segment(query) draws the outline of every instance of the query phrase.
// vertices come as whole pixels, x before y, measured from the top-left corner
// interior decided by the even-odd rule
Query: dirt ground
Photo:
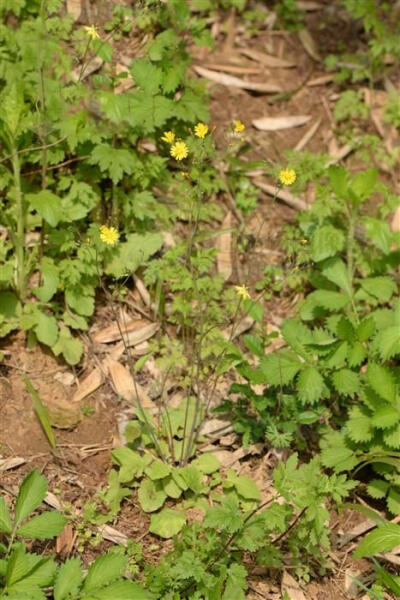
[[[95,335],[113,324],[112,316],[100,298],[89,334],[84,336],[86,350],[83,365],[78,369],[71,369],[39,346],[27,349],[24,333],[15,333],[0,342],[0,351],[5,354],[0,369],[0,487],[5,494],[14,497],[23,475],[36,466],[47,476],[50,491],[57,490],[63,502],[70,500],[78,510],[106,483],[111,464],[110,450],[121,443],[120,424],[129,412],[130,405],[119,396],[110,378],[103,375],[101,385],[80,401],[73,400],[83,381],[104,364],[104,360],[118,345],[94,342]],[[306,23],[316,45],[302,43],[295,33],[264,29],[252,38],[233,14],[224,21],[216,19],[212,26],[217,50],[193,49],[194,64],[221,72],[228,66],[234,67],[234,76],[251,81],[274,83],[285,91],[295,91],[289,99],[271,102],[271,94],[256,93],[210,82],[212,125],[217,125],[216,136],[228,128],[233,119],[241,119],[246,126],[245,136],[252,149],[248,157],[282,163],[284,150],[294,149],[317,122],[315,132],[303,147],[310,151],[339,155],[342,148],[336,136],[333,110],[339,88],[335,83],[320,78],[327,75],[322,58],[337,49],[337,30],[340,23],[340,41],[349,49],[356,45],[353,26],[344,19],[338,2],[320,1],[304,3],[319,8],[307,12]],[[296,212],[292,207],[271,197],[260,190],[258,207],[255,214],[245,222],[247,233],[258,237],[251,251],[239,265],[239,270],[250,286],[258,280],[266,263],[281,264],[284,259],[278,244],[283,225],[293,222]],[[332,573],[300,590],[295,588],[292,598],[298,600],[335,600],[359,597],[351,589],[351,576],[360,574],[366,582],[372,571],[365,561],[352,562],[352,544],[338,550],[334,542],[332,557],[335,566]],[[113,526],[118,531],[143,544],[146,559],[154,560],[170,546],[146,532],[148,521],[133,497],[127,500]],[[26,374],[50,410],[56,427],[57,448],[52,452],[36,417],[23,380]],[[282,598],[279,576],[250,564],[249,599],[265,598],[277,600]],[[257,131],[252,125],[253,120],[263,116],[311,115],[310,121],[303,126],[272,132]],[[273,464],[265,447],[258,456],[244,457],[239,463],[239,469],[267,486]],[[266,318],[274,326],[289,314],[298,298],[288,295],[267,305]],[[288,68],[269,68],[259,61],[248,58],[241,52],[249,49],[283,59],[295,66]],[[357,525],[361,519],[345,513],[333,521],[332,536],[334,541]],[[146,308],[137,289],[131,291],[132,305],[126,309],[128,319],[141,319]],[[153,373],[144,370],[143,389],[149,390]],[[138,47],[133,43],[121,49],[125,56],[134,55]],[[312,202],[313,189],[311,185],[302,200]],[[88,548],[84,557],[89,559],[94,551]],[[96,17],[95,3],[89,3],[92,13]],[[126,364],[127,358],[123,353],[118,360]],[[310,56],[317,51],[320,59]],[[233,256],[234,265],[240,258]],[[103,542],[103,548],[111,542]]]

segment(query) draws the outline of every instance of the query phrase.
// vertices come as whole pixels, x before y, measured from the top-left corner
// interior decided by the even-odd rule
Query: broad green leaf
[[[29,571],[29,565],[25,550],[22,544],[19,544],[13,551],[10,556],[7,563],[6,576],[5,578],[7,586],[10,587],[25,576]]]
[[[339,166],[330,166],[328,170],[328,175],[330,184],[332,189],[336,196],[340,199],[344,199],[347,197],[347,193],[349,181],[349,174],[347,170],[343,167]]]
[[[163,77],[162,72],[157,66],[153,65],[148,58],[141,58],[134,60],[131,66],[131,72],[135,83],[149,95],[156,95],[158,92],[162,82]]]
[[[65,561],[60,568],[55,581],[54,592],[54,600],[67,600],[70,594],[73,595],[77,594],[81,584],[83,576],[82,572],[81,563],[79,558],[72,558]]]
[[[2,316],[6,319],[11,319],[18,316],[18,311],[20,307],[20,304],[17,297],[14,293],[7,291],[0,291],[0,317]]]
[[[257,485],[253,480],[248,477],[244,476],[235,476],[233,480],[233,484],[238,494],[247,500],[261,501],[261,493]]]
[[[80,361],[83,351],[83,346],[81,341],[77,338],[73,338],[68,328],[62,327],[60,331],[59,337],[57,343],[51,348],[56,356],[62,354],[68,364],[72,365],[76,365]]]
[[[161,235],[157,233],[149,233],[145,234],[131,234],[127,236],[127,241],[119,243],[115,250],[111,259],[105,266],[105,271],[108,275],[112,275],[118,278],[123,277],[126,273],[132,274],[142,265],[155,253],[160,249],[163,243],[163,239]]]
[[[400,421],[400,410],[393,406],[388,404],[377,408],[371,420],[373,426],[379,429],[385,429],[392,428],[396,423]]]
[[[343,250],[345,242],[345,237],[342,231],[330,225],[325,225],[316,229],[312,237],[311,244],[311,256],[313,261],[318,262],[335,255],[342,250]]]
[[[396,426],[384,432],[383,437],[386,444],[390,447],[396,449],[400,449],[400,424],[399,422]]]
[[[265,376],[265,382],[271,385],[276,386],[286,385],[292,381],[303,365],[295,353],[286,349],[282,349],[267,355],[260,360],[260,367]]]
[[[394,403],[396,398],[396,383],[394,377],[390,371],[390,370],[383,366],[375,363],[369,363],[366,377],[369,384],[376,393],[384,399],[391,403]]]
[[[390,229],[389,225],[384,219],[365,216],[362,219],[362,223],[364,227],[367,238],[371,241],[373,245],[386,254],[390,254],[390,249],[393,238],[393,234]]]
[[[129,175],[133,173],[136,167],[136,155],[130,150],[122,148],[115,148],[109,144],[103,143],[94,147],[89,162],[90,164],[99,165],[100,170],[108,174],[115,185],[122,179],[125,174]]]
[[[163,489],[167,495],[167,496],[175,499],[179,498],[182,494],[182,489],[177,485],[171,475],[163,481]]]
[[[56,442],[55,438],[54,433],[51,426],[51,422],[47,408],[43,404],[40,398],[28,377],[24,376],[24,380],[27,390],[31,395],[33,400],[35,412],[43,429],[48,440],[52,448],[56,448]]]
[[[370,197],[374,193],[377,182],[378,173],[376,168],[373,168],[365,170],[356,173],[351,182],[350,189],[355,193],[358,198],[362,201]]]
[[[44,344],[51,347],[56,343],[58,336],[58,327],[57,322],[54,316],[41,311],[38,315],[37,323],[34,328],[34,331],[39,341]]]
[[[395,356],[400,355],[400,325],[393,325],[378,332],[373,341],[372,346],[373,351],[380,356],[381,359],[385,361]]]
[[[111,452],[111,456],[114,462],[120,466],[119,479],[120,483],[126,483],[132,481],[134,478],[142,476],[145,468],[148,463],[146,459],[142,457],[136,452],[126,447],[120,447],[115,449]]]
[[[365,278],[360,281],[361,287],[371,295],[376,298],[383,303],[387,303],[393,295],[397,291],[397,287],[395,282],[393,278],[388,276],[381,276],[377,277]]]
[[[20,487],[15,506],[15,527],[18,527],[24,519],[36,510],[42,502],[47,492],[47,479],[36,469],[27,474]]]
[[[351,297],[352,291],[352,287],[347,267],[343,261],[339,257],[335,257],[325,261],[322,269],[322,273],[327,279],[335,284],[343,290]]]
[[[22,537],[32,539],[50,539],[60,534],[68,520],[58,511],[47,511],[34,517],[28,521],[17,530],[17,534]]]
[[[388,524],[380,526],[373,531],[366,535],[357,548],[354,553],[354,558],[360,558],[365,556],[369,556],[377,554],[381,552],[388,552],[400,544],[400,526],[389,522]]]
[[[313,404],[323,397],[325,386],[323,377],[316,368],[310,366],[302,370],[299,374],[297,380],[297,390],[299,398],[302,403],[309,403]]]
[[[383,499],[386,495],[389,488],[389,483],[381,479],[372,479],[367,486],[367,491],[370,496],[375,499]]]
[[[204,493],[208,491],[208,489],[203,483],[203,473],[193,465],[189,465],[180,469],[180,473],[187,485],[189,489],[196,493]]]
[[[214,454],[209,452],[206,452],[202,454],[191,463],[194,466],[204,474],[209,475],[219,470],[221,466],[220,462]]]
[[[221,506],[216,505],[209,509],[203,521],[204,526],[208,528],[222,530],[228,533],[234,533],[242,527],[243,519],[238,506],[238,501],[234,498],[228,496],[222,500]]]
[[[391,513],[396,515],[400,515],[400,491],[398,491],[393,487],[392,487],[389,492],[387,499],[387,504],[388,508]]]
[[[108,552],[108,553],[100,556],[90,566],[82,588],[86,593],[97,588],[102,587],[110,583],[119,578],[124,571],[127,565],[127,557],[120,553]]]
[[[33,209],[52,227],[56,227],[62,218],[63,214],[60,198],[49,190],[42,190],[34,194],[27,194],[26,197]]]
[[[151,520],[149,530],[152,533],[158,535],[163,538],[170,538],[177,534],[182,529],[186,522],[186,518],[185,513],[167,508],[165,508],[158,513],[151,515]]]
[[[353,397],[360,389],[360,384],[359,377],[357,373],[348,369],[341,369],[334,372],[331,377],[333,385],[340,395]]]
[[[3,532],[8,534],[11,533],[12,527],[9,509],[3,497],[0,497],[0,532]]]
[[[149,479],[144,479],[141,483],[138,492],[138,498],[142,509],[146,512],[153,512],[159,509],[164,503],[167,496],[163,489],[162,484],[158,481],[154,482]]]
[[[145,474],[152,480],[157,480],[162,479],[168,476],[171,472],[171,466],[165,463],[158,459],[157,459],[145,468]]]
[[[300,309],[301,317],[305,320],[312,320],[317,316],[316,309],[321,308],[331,312],[337,312],[341,310],[349,304],[350,300],[348,296],[338,292],[328,290],[324,290],[316,290],[307,296]]]
[[[349,418],[345,427],[346,432],[350,439],[356,442],[366,442],[371,440],[374,434],[370,416],[365,410],[355,405],[349,412]]]
[[[79,598],[79,600],[154,600],[154,596],[145,590],[137,583],[130,581],[118,581],[100,589],[91,590],[88,595],[82,594]]]
[[[371,317],[365,317],[360,323],[357,328],[357,333],[359,341],[363,342],[369,339],[373,334],[375,330],[375,320]]]
[[[244,566],[236,563],[232,563],[228,570],[225,590],[221,600],[245,600],[245,596],[244,591],[248,587],[246,579],[247,572]]]
[[[47,257],[43,257],[40,267],[42,279],[42,286],[34,289],[33,291],[37,298],[43,302],[46,303],[50,301],[56,292],[58,287],[59,281],[59,271],[57,266],[55,266],[53,259]]]
[[[42,588],[50,586],[54,580],[54,576],[57,570],[57,565],[52,557],[37,556],[32,554],[27,554],[28,563],[29,567],[29,571],[19,583],[23,584],[28,588],[36,585]],[[34,559],[34,562],[31,560]]]

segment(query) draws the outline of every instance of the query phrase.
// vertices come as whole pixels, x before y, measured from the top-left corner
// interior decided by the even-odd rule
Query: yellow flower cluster
[[[245,130],[245,126],[242,121],[238,119],[239,120],[234,120],[233,124],[233,128],[235,133],[241,133]]]
[[[291,185],[296,181],[296,173],[293,169],[289,168],[280,171],[279,176],[279,180],[282,185],[290,186]]]
[[[180,140],[171,146],[170,153],[171,156],[177,160],[180,161],[187,157],[189,152],[188,147],[185,142],[184,142]]]
[[[246,285],[243,285],[239,286],[234,286],[236,293],[240,299],[247,300],[245,299],[250,299],[250,294],[248,289]]]
[[[110,246],[114,246],[118,241],[119,237],[119,234],[116,228],[112,226],[110,227],[109,227],[105,225],[101,225],[100,228],[100,240],[105,244]]]
[[[169,144],[173,144],[175,140],[175,133],[171,131],[166,131],[162,137],[161,136],[161,140]]]
[[[207,134],[209,130],[209,129],[208,125],[201,122],[200,122],[194,127],[195,134],[197,137],[203,139]]]
[[[84,30],[85,30],[87,36],[93,41],[94,41],[101,38],[98,32],[96,27],[93,25],[89,26],[84,26]]]

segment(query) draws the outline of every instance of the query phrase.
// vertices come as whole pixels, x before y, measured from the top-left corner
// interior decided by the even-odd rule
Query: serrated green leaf
[[[312,404],[318,401],[323,396],[325,387],[324,380],[322,376],[316,368],[310,366],[302,370],[297,377],[297,390],[299,398],[302,403],[308,403]]]
[[[313,261],[318,262],[333,256],[344,249],[345,239],[344,235],[341,230],[337,229],[331,225],[326,225],[316,229],[312,237],[311,244],[311,256]]]
[[[390,447],[396,449],[400,449],[400,424],[399,422],[396,426],[388,430],[384,431],[383,436],[383,438],[386,444]]]
[[[393,325],[395,326],[388,327],[378,332],[374,339],[371,347],[374,352],[379,355],[382,360],[387,360],[395,356],[400,355],[400,329],[399,325]]]
[[[126,447],[119,447],[112,450],[111,455],[113,461],[120,466],[119,479],[120,483],[127,483],[131,481],[135,478],[140,477],[143,475],[144,470],[148,463],[144,457],[142,457],[136,452]]]
[[[335,257],[326,260],[323,264],[322,271],[323,276],[343,290],[347,295],[351,296],[352,292],[352,285],[349,277],[349,273],[346,264],[339,257]]]
[[[149,233],[145,234],[131,234],[127,236],[127,241],[119,244],[110,261],[105,264],[105,272],[109,275],[119,278],[128,273],[132,274],[142,265],[155,253],[160,249],[163,243],[163,239],[161,235],[157,233]]]
[[[79,558],[72,558],[67,560],[62,564],[55,580],[54,593],[54,600],[67,600],[69,596],[77,594],[82,582],[83,577],[81,563]]]
[[[238,501],[232,497],[227,497],[222,500],[221,506],[217,505],[209,509],[204,519],[203,523],[205,527],[226,531],[231,534],[236,532],[241,528],[243,521],[238,505]]]
[[[385,405],[378,408],[371,419],[371,422],[373,426],[379,429],[385,429],[392,428],[396,423],[400,421],[400,411],[395,407],[391,405]]]
[[[26,197],[32,208],[52,227],[56,227],[62,218],[62,208],[60,198],[49,190],[42,190],[34,194],[27,194]]]
[[[151,520],[149,530],[152,533],[158,535],[163,538],[167,539],[172,537],[181,531],[186,522],[186,517],[184,513],[176,510],[165,508],[158,513],[151,515]]]
[[[29,567],[29,571],[19,583],[24,584],[29,591],[29,587],[37,586],[41,588],[50,586],[53,582],[54,576],[57,570],[57,565],[52,557],[44,557],[31,554],[27,554],[28,563]]]
[[[361,365],[364,361],[367,355],[366,351],[364,347],[361,342],[356,342],[348,348],[348,363],[350,367],[355,367]]]
[[[333,373],[331,379],[334,386],[340,395],[353,397],[360,389],[360,383],[358,374],[353,371],[349,369],[341,369]]]
[[[388,552],[400,544],[400,526],[389,522],[388,524],[380,526],[368,534],[365,537],[354,552],[354,557],[359,558],[370,555],[371,556],[378,554],[380,552]]]
[[[372,479],[367,486],[367,492],[372,498],[377,499],[381,499],[385,497],[389,488],[389,483],[381,479]]]
[[[347,197],[347,193],[349,181],[349,173],[345,168],[340,166],[333,165],[329,167],[328,172],[329,182],[332,189],[336,196],[340,199],[344,199]]]
[[[10,514],[9,509],[3,497],[0,497],[0,532],[3,532],[8,534],[11,533],[12,527]]]
[[[387,504],[388,508],[391,513],[396,515],[400,515],[400,491],[398,491],[393,487],[392,487],[389,492],[387,499]],[[400,541],[399,544],[400,546]]]
[[[357,328],[357,335],[360,342],[363,342],[369,339],[373,334],[375,330],[375,320],[371,317],[365,317],[360,323]]]
[[[53,430],[52,430],[50,417],[47,408],[43,404],[40,398],[28,377],[24,376],[24,380],[26,388],[32,397],[34,406],[35,412],[43,429],[48,440],[52,448],[56,448],[56,442]]]
[[[261,371],[265,374],[265,382],[271,385],[276,386],[286,385],[292,381],[303,365],[295,353],[286,349],[282,349],[267,355],[261,359],[260,364]]]
[[[393,404],[396,398],[396,383],[391,371],[382,365],[374,363],[369,363],[366,377],[369,384],[374,391],[382,398]]]
[[[47,479],[40,473],[38,469],[35,469],[28,474],[23,481],[20,487],[15,506],[15,515],[14,526],[18,527],[24,519],[36,510],[42,502],[47,492]]]
[[[79,600],[154,600],[154,596],[145,590],[137,583],[130,581],[117,581],[101,589],[92,590],[88,595],[82,594],[79,598]]]
[[[26,555],[25,550],[22,544],[20,544],[14,549],[9,558],[7,563],[6,576],[6,581],[7,587],[10,587],[25,576],[29,571],[29,567],[28,560]]]
[[[22,537],[32,539],[50,539],[60,534],[68,520],[58,511],[47,511],[43,513],[35,516],[17,529],[17,534]]]
[[[144,479],[141,483],[138,492],[138,498],[142,509],[146,512],[153,512],[159,509],[164,503],[167,496],[164,490],[163,491],[162,483],[158,481],[154,482],[149,479]]]
[[[90,566],[82,588],[85,593],[109,584],[120,577],[127,565],[127,557],[120,553],[108,552],[108,553],[97,558]]]
[[[204,493],[208,491],[208,489],[203,483],[203,473],[192,464],[180,469],[180,473],[187,485],[189,489],[196,493]]]
[[[319,315],[318,309],[323,309],[324,311],[337,312],[341,310],[347,306],[350,300],[348,296],[336,291],[324,290],[320,289],[310,293],[306,298],[300,308],[300,312],[301,318],[307,321],[312,320]]]
[[[351,182],[350,189],[355,193],[358,198],[362,201],[366,199],[372,195],[375,189],[377,183],[377,179],[378,173],[376,168],[366,169],[355,174]]]
[[[349,413],[349,419],[346,424],[346,431],[349,437],[355,442],[365,442],[370,441],[373,437],[373,429],[371,421],[371,417],[367,413],[357,406],[351,409]]]
[[[124,175],[129,175],[133,173],[136,167],[136,155],[130,150],[122,148],[115,148],[109,144],[103,143],[94,147],[89,162],[90,164],[99,165],[100,170],[108,174],[115,185],[122,179]]]
[[[365,278],[360,281],[361,287],[371,295],[376,298],[383,303],[388,302],[393,295],[397,290],[396,284],[393,278],[388,276],[381,276],[379,277]]]

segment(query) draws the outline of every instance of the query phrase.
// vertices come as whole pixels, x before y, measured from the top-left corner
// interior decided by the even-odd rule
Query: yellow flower
[[[201,122],[199,122],[195,127],[194,132],[195,130],[195,135],[199,138],[204,138],[207,134],[209,130],[209,126]]]
[[[285,169],[280,171],[279,175],[279,179],[282,185],[290,186],[291,185],[296,181],[296,173],[293,169],[287,168]]]
[[[245,126],[241,120],[234,120],[233,124],[235,133],[241,133],[245,130]]]
[[[94,41],[101,38],[98,32],[96,27],[93,25],[89,26],[84,26],[84,29],[88,37],[93,41]]]
[[[100,240],[105,244],[110,246],[114,246],[118,241],[119,237],[119,233],[115,227],[109,227],[105,225],[101,225],[100,228]]]
[[[248,290],[247,286],[243,285],[241,286],[234,286],[236,293],[239,297],[240,298],[244,300],[249,299],[250,299],[250,294]]]
[[[302,245],[306,245],[308,244],[308,240],[304,238],[300,240],[300,242]]]
[[[161,139],[163,141],[169,144],[173,144],[175,139],[175,133],[171,131],[166,131]]]
[[[179,161],[187,157],[188,155],[188,148],[185,142],[181,141],[178,141],[174,144],[173,144],[170,150],[170,155],[174,158]]]

